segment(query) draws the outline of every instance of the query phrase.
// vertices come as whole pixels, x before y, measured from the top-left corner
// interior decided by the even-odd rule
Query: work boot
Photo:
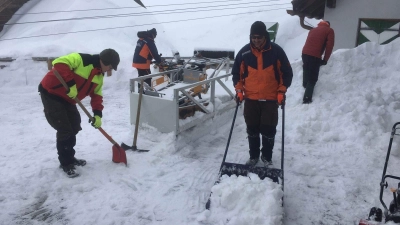
[[[261,156],[261,159],[264,164],[264,167],[269,168],[273,167],[273,165],[272,160],[267,160],[269,159],[264,158],[264,156]]]
[[[303,99],[303,104],[308,104],[312,103],[312,100],[310,98],[306,97]]]
[[[249,154],[251,159],[257,159],[257,162],[260,155],[260,139],[259,134],[255,134],[257,135],[248,135],[249,149]]]
[[[82,159],[78,159],[74,157],[73,160],[73,165],[78,166],[85,166],[86,164],[86,160]]]
[[[78,174],[75,170],[75,166],[72,164],[68,164],[70,165],[64,166],[60,165],[60,168],[64,169],[63,170],[69,178],[73,178],[79,176],[79,172]]]
[[[253,159],[251,158],[244,164],[250,166],[254,166],[258,163],[259,159],[260,158],[255,158]]]

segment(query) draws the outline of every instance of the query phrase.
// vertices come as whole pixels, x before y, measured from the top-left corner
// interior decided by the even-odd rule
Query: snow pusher
[[[232,176],[230,175],[242,176],[246,176],[250,173],[257,174],[260,179],[263,180],[266,178],[270,178],[273,182],[277,183],[281,182],[282,186],[282,191],[284,186],[284,174],[283,170],[284,166],[284,132],[285,110],[285,102],[284,100],[281,106],[282,112],[282,129],[281,162],[281,169],[252,166],[241,164],[231,163],[225,162],[234,125],[239,105],[239,103],[237,103],[229,135],[225,151],[218,175],[218,179],[215,184],[219,183],[221,176],[225,175]],[[206,209],[210,209],[211,205],[211,199],[209,198],[206,204]]]
[[[397,188],[390,188],[391,193],[392,191],[393,198],[390,203],[389,209],[383,200],[383,193],[384,189],[388,188],[388,183],[385,179],[389,178],[400,181],[400,177],[387,174],[386,173],[392,145],[393,139],[395,135],[400,135],[396,133],[399,128],[396,127],[400,124],[400,122],[398,122],[393,125],[385,162],[383,170],[382,178],[380,184],[380,194],[379,198],[384,210],[383,212],[379,207],[372,207],[369,214],[368,219],[361,219],[359,225],[381,225],[385,224],[389,222],[397,224],[400,224],[400,182],[398,183]]]

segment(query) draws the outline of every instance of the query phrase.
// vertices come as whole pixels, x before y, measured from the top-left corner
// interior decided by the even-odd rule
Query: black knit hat
[[[153,29],[147,31],[148,33],[153,35],[154,39],[157,35],[157,32],[155,28],[151,28]]]
[[[251,35],[257,35],[266,36],[264,37],[269,36],[266,34],[268,34],[266,29],[266,25],[262,22],[261,21],[257,21],[253,23],[251,27],[250,34]]]
[[[120,61],[119,54],[113,49],[104,49],[100,54],[100,58],[102,62],[105,66],[111,65],[114,70],[117,71],[117,67]]]

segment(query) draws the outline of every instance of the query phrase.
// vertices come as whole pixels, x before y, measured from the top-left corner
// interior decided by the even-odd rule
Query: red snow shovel
[[[127,160],[125,151],[118,144],[100,127],[97,129],[113,144],[112,151],[113,152],[112,161],[115,163],[121,163],[121,162],[127,165]],[[82,109],[92,122],[94,122],[94,119],[81,102],[78,98],[73,98],[76,102]],[[58,72],[54,68],[54,74],[66,89],[69,90],[69,88],[67,84],[66,84],[64,80]]]

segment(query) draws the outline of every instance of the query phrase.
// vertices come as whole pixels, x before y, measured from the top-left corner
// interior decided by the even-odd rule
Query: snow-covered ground
[[[243,4],[229,7],[227,0],[203,4],[183,0],[143,1],[149,10],[138,8],[132,0],[57,0],[31,0],[18,12],[56,12],[15,16],[10,22],[16,23],[130,13],[157,12],[153,15],[22,24],[17,24],[7,27],[0,34],[0,57],[10,56],[17,59],[0,71],[0,144],[0,169],[2,177],[0,184],[0,224],[177,224],[219,224],[241,225],[248,224],[358,224],[358,220],[365,217],[371,206],[379,206],[379,186],[392,126],[399,120],[400,106],[399,74],[400,70],[400,54],[399,39],[385,46],[367,43],[353,49],[335,51],[326,66],[321,67],[320,78],[316,86],[312,105],[300,104],[303,96],[301,50],[308,32],[299,26],[298,18],[289,16],[284,10],[270,10],[274,8],[290,8],[291,4],[272,6],[260,5],[291,3],[287,0],[256,3],[232,0],[230,4]],[[105,78],[104,95],[103,128],[118,142],[132,143],[134,128],[129,122],[129,79],[137,76],[137,72],[131,66],[137,31],[158,28],[156,43],[160,52],[167,57],[176,49],[184,56],[190,56],[195,48],[222,48],[238,50],[247,43],[251,24],[257,20],[279,23],[277,42],[283,47],[291,61],[294,72],[293,84],[288,90],[285,116],[285,187],[282,193],[281,186],[267,179],[259,180],[257,176],[243,177],[222,177],[220,185],[214,185],[225,149],[234,111],[229,111],[175,138],[173,133],[161,133],[149,126],[139,127],[138,147],[152,150],[147,153],[127,152],[129,167],[111,162],[111,143],[86,122],[85,115],[81,112],[83,129],[77,136],[77,157],[86,159],[88,164],[78,170],[82,176],[72,179],[67,178],[59,168],[55,146],[55,132],[46,122],[37,90],[37,86],[47,71],[47,64],[30,60],[32,56],[52,57],[74,52],[97,53],[106,48],[114,48],[121,54],[121,62],[118,71]],[[235,124],[227,158],[227,162],[244,163],[248,157],[248,147],[241,107]],[[400,152],[396,136],[388,169],[389,174],[397,175]],[[280,166],[282,131],[279,123],[273,159],[276,168]],[[207,11],[171,14],[170,9],[201,7],[206,6]],[[213,192],[211,210],[204,210],[211,191]],[[101,9],[107,10],[62,12],[61,11]],[[385,192],[386,203],[391,200],[391,195]],[[90,109],[88,97],[82,102]],[[389,182],[389,187],[397,187],[397,183]],[[97,29],[103,30],[87,32],[76,32]],[[279,201],[284,195],[284,207]]]

